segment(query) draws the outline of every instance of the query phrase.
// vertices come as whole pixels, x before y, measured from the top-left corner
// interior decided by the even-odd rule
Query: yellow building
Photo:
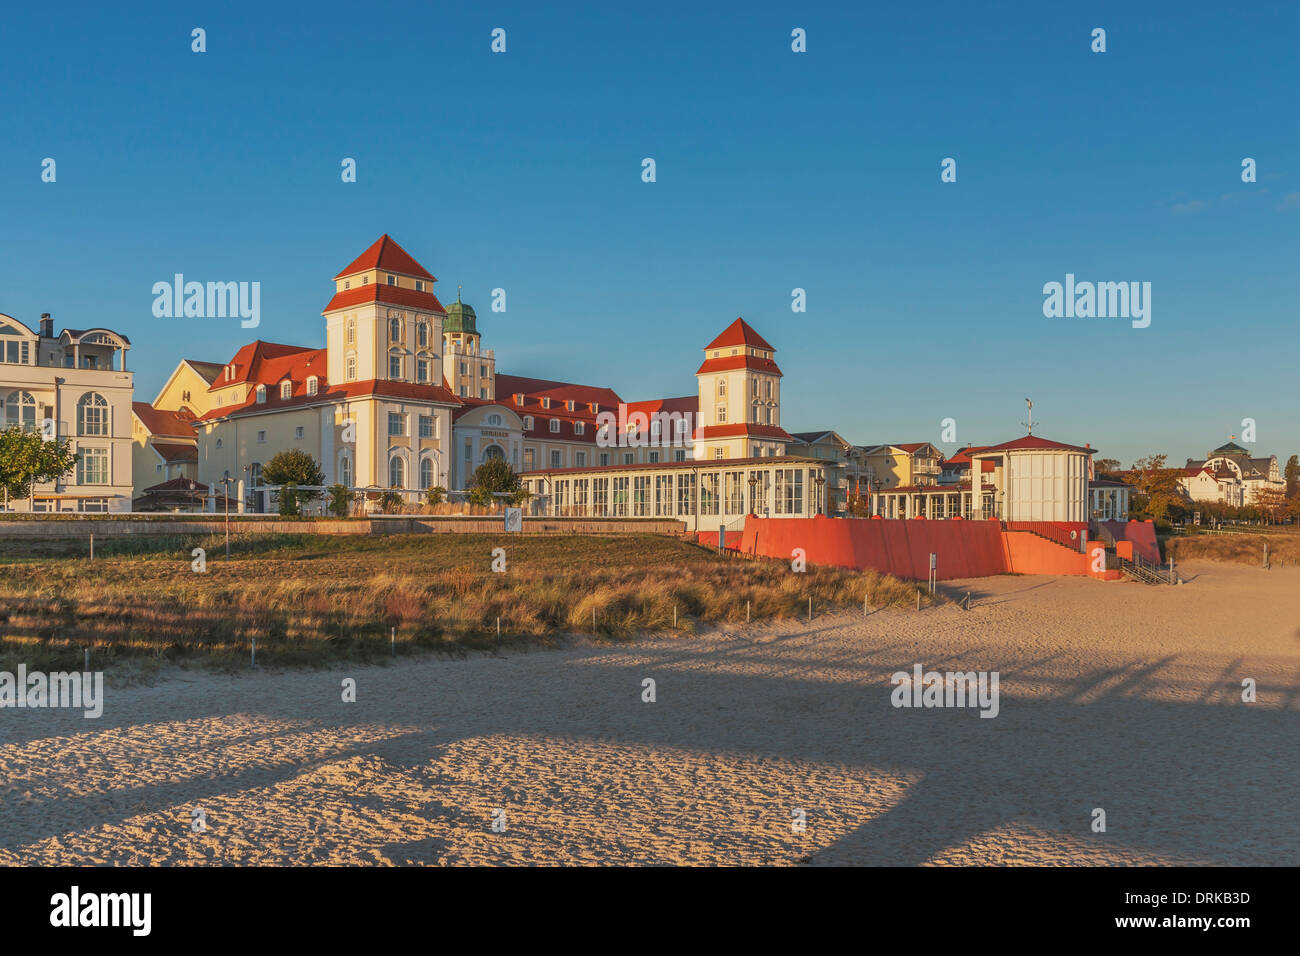
[[[882,489],[933,485],[939,483],[943,454],[938,448],[927,442],[917,443],[883,444],[867,447],[863,455],[864,468],[870,473],[872,484]]]
[[[780,409],[782,373],[774,360],[775,349],[741,318],[737,319],[704,348],[705,359],[696,374],[698,386],[698,427],[694,449],[696,459],[741,459],[782,455],[792,438],[781,427]]]

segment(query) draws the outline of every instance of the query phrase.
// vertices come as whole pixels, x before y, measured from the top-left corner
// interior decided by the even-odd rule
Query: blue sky
[[[628,400],[693,393],[701,347],[740,314],[774,344],[783,373],[786,429],[834,428],[855,442],[939,440],[941,419],[955,418],[958,442],[992,443],[1022,434],[1025,396],[1034,398],[1038,434],[1097,447],[1104,457],[1198,456],[1255,418],[1260,455],[1300,452],[1296,365],[1300,215],[1300,138],[1295,119],[1300,12],[1294,4],[887,4],[564,4],[242,4],[14,6],[1,33],[0,310],[32,325],[47,310],[61,327],[109,326],[131,337],[137,399],[151,400],[180,357],[222,362],[251,337],[319,347],[332,275],[386,231],[435,274],[444,304],[461,284],[502,371],[614,387]],[[150,287],[178,272],[197,280],[261,282],[262,326],[244,331],[234,319],[155,319]],[[1042,286],[1069,273],[1082,280],[1151,282],[1153,322],[1044,318]],[[957,183],[940,183],[942,158],[957,159]],[[808,53],[790,52],[792,28],[806,29]],[[507,290],[507,312],[490,312],[490,289]],[[791,313],[792,288],[807,289],[807,313]],[[207,30],[207,53],[190,52],[192,28]],[[507,53],[490,52],[492,28],[507,30]],[[57,183],[40,182],[42,158],[57,160]],[[357,159],[357,183],[340,181],[342,158]],[[1107,30],[1107,52],[1090,52],[1092,28]],[[1241,182],[1242,158],[1257,160],[1258,182]],[[642,158],[656,159],[657,183],[641,182]]]

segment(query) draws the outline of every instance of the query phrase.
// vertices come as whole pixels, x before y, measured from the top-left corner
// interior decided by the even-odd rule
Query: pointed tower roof
[[[710,343],[704,349],[710,349],[743,345],[771,351],[776,350],[747,323],[740,316]]]
[[[384,234],[343,270],[334,277],[336,280],[354,274],[375,269],[380,269],[409,276],[436,281],[434,277],[387,234]]]

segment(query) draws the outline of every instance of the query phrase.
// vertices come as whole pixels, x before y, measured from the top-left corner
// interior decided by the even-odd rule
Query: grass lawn
[[[226,561],[222,536],[100,540],[92,563],[85,542],[0,541],[0,671],[80,669],[85,646],[92,648],[92,668],[147,672],[168,663],[196,663],[230,669],[248,667],[251,642],[256,640],[258,665],[313,666],[343,660],[388,660],[393,627],[398,655],[431,649],[458,653],[495,646],[499,617],[502,641],[547,643],[569,633],[616,640],[641,631],[672,631],[689,632],[701,623],[745,622],[747,600],[753,620],[805,615],[812,597],[814,612],[863,604],[914,607],[918,585],[867,572],[813,567],[795,574],[785,562],[723,558],[690,542],[657,535],[604,537],[447,534],[339,537],[304,535],[232,535],[232,559]],[[199,574],[191,568],[193,547],[206,547],[207,571]],[[492,572],[493,548],[506,550],[506,572]]]

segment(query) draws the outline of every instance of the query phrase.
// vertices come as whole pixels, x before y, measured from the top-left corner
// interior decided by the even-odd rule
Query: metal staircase
[[[1164,568],[1137,555],[1131,561],[1127,559],[1108,553],[1107,558],[1107,566],[1117,568],[1130,578],[1150,585],[1173,585],[1183,583],[1171,569]]]

